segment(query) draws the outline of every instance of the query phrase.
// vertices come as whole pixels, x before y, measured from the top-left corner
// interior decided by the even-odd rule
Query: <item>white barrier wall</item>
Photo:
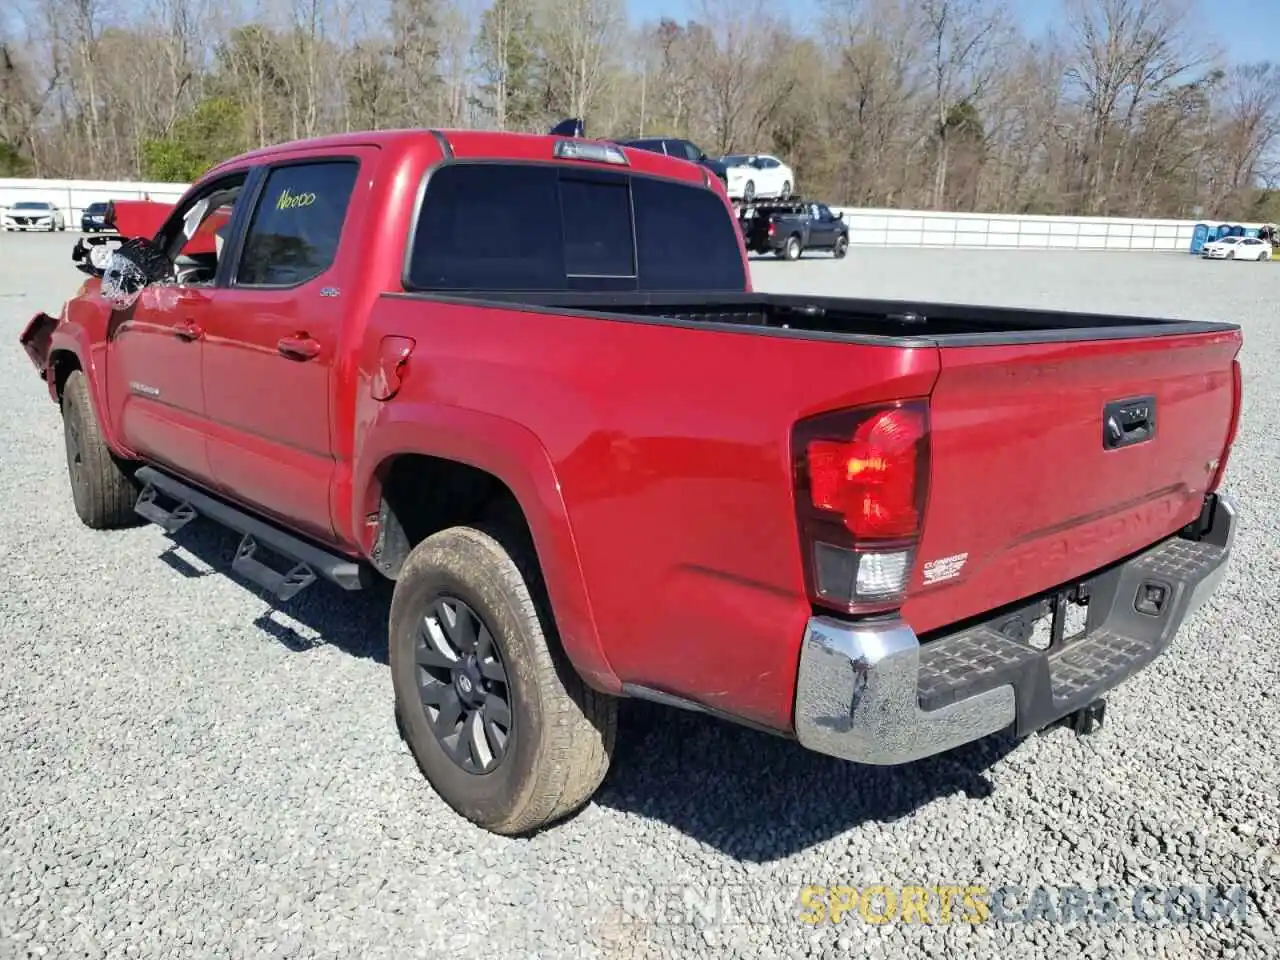
[[[956,247],[1085,250],[1167,251],[1189,252],[1197,221],[1115,218],[958,213],[888,209],[834,208],[841,211],[850,228],[850,243],[877,246]],[[1251,229],[1262,225],[1235,220],[1204,220],[1210,228],[1225,223]]]
[[[835,208],[849,225],[851,245],[886,246],[1053,249],[1078,250],[1190,251],[1196,221],[1114,218],[1030,216],[859,208]],[[20,200],[50,200],[62,209],[69,229],[78,229],[81,211],[89,203],[114,199],[149,199],[174,202],[185,192],[189,184],[0,178],[0,209]],[[1261,224],[1233,221],[1205,220],[1210,227],[1225,222],[1255,229]]]
[[[90,203],[118,199],[148,199],[175,202],[187,188],[189,184],[71,180],[53,180],[0,178],[0,209],[21,201],[50,201],[60,208],[65,218],[68,229],[79,230],[81,213]]]

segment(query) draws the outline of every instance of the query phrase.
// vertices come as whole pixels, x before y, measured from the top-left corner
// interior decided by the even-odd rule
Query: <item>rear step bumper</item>
[[[855,623],[819,616],[810,619],[804,636],[798,674],[795,716],[796,738],[808,749],[855,762],[886,765],[913,761],[1010,728],[1019,736],[1026,736],[1089,706],[1105,693],[1146,666],[1165,650],[1184,621],[1212,594],[1224,576],[1236,529],[1236,512],[1229,498],[1219,495],[1208,498],[1199,540],[1177,535],[1076,585],[1088,594],[1088,619],[1083,633],[1064,642],[1059,635],[1043,650],[1001,631],[1009,618],[1007,614],[921,644],[913,630],[899,618]],[[1065,606],[1061,598],[1048,607]]]

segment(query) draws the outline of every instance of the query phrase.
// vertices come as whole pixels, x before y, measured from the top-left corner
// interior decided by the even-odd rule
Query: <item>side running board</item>
[[[136,477],[144,485],[134,512],[172,534],[200,515],[242,535],[231,569],[281,600],[288,600],[321,577],[347,590],[359,590],[370,586],[376,576],[370,567],[300,538],[272,523],[207,494],[153,467],[145,466],[137,470]],[[281,572],[264,561],[263,554],[274,554],[292,564]],[[172,501],[172,506],[166,506],[161,499]]]

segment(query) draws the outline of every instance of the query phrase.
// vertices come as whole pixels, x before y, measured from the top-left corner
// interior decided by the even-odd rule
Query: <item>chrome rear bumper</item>
[[[1080,709],[1146,666],[1169,645],[1180,626],[1213,593],[1224,576],[1236,529],[1236,511],[1229,498],[1219,495],[1210,503],[1208,526],[1198,541],[1172,536],[1144,552],[1082,581],[1089,595],[1088,623],[1083,634],[1042,651],[1007,635],[1000,628],[1007,614],[921,645],[914,631],[899,618],[851,623],[822,615],[810,619],[803,640],[796,691],[795,728],[798,741],[808,749],[856,762],[885,765],[911,762],[1009,728],[1024,736]],[[1138,609],[1139,594],[1151,588],[1164,593],[1156,614]]]

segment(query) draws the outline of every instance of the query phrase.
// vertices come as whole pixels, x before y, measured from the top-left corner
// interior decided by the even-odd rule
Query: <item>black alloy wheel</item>
[[[495,770],[507,756],[515,733],[506,670],[492,631],[466,601],[447,595],[436,598],[420,623],[415,644],[418,692],[432,731],[443,750],[458,767],[472,775],[485,775]]]

